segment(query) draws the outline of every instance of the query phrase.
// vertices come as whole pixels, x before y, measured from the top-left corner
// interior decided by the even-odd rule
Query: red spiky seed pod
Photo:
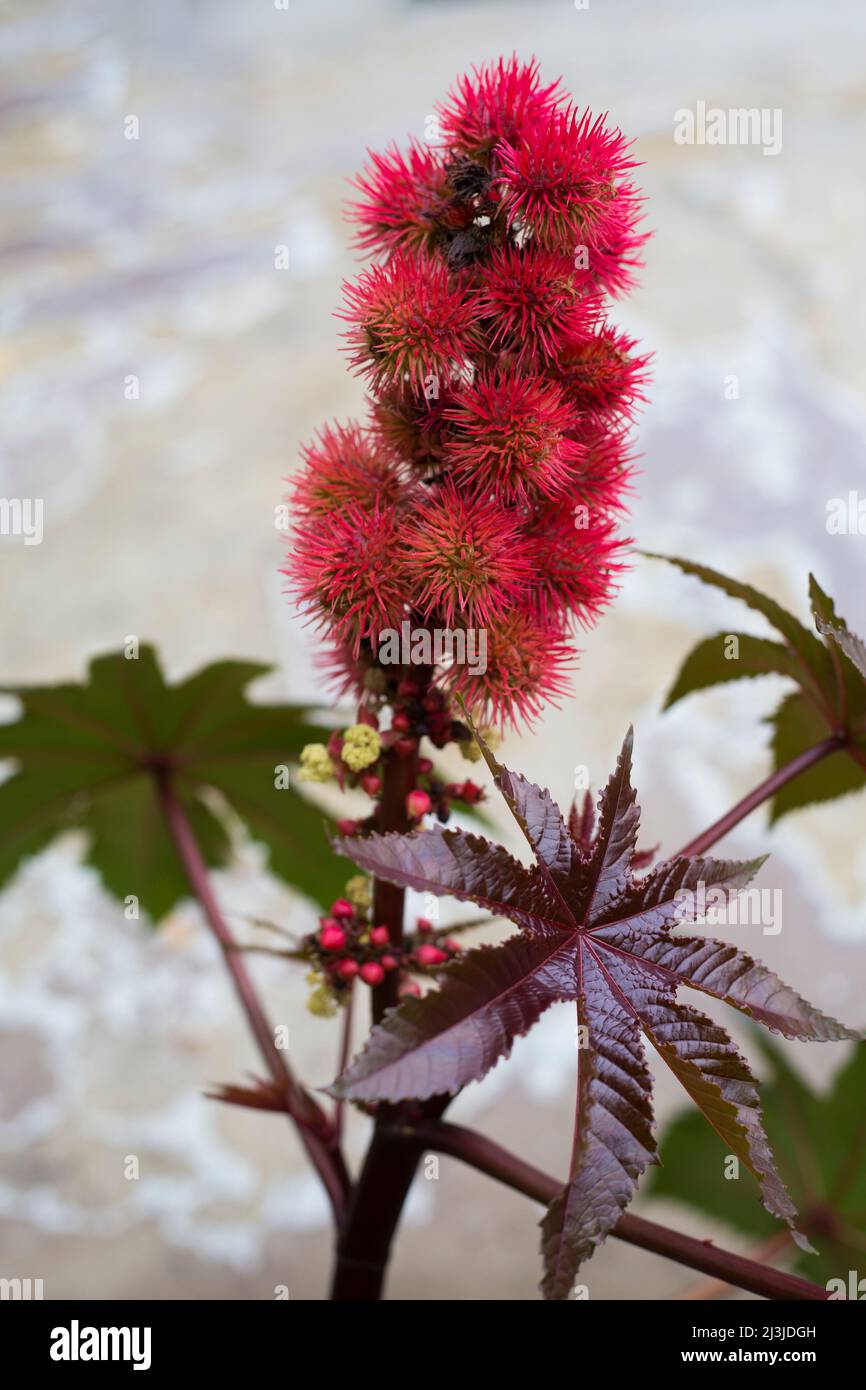
[[[370,931],[370,939],[372,943],[377,946],[387,945],[390,939],[390,935],[387,926],[375,926]]]
[[[619,130],[606,126],[603,117],[568,108],[524,124],[513,142],[505,141],[496,148],[501,171],[496,183],[508,222],[545,247],[573,255],[581,246],[590,251],[597,245],[610,245],[614,238],[629,235],[640,212],[633,190],[623,178],[636,164],[628,155],[629,145]]]
[[[413,513],[406,532],[407,554],[406,563],[419,609],[427,617],[438,612],[450,628],[459,613],[468,626],[483,626],[492,618],[519,602],[530,583],[529,552],[523,537],[520,518],[510,513],[498,500],[462,495],[456,484],[448,480],[430,496],[425,505]]]
[[[355,915],[355,908],[347,899],[339,898],[333,902],[331,909],[331,914],[334,918],[343,919],[352,919]]]
[[[627,421],[612,423],[600,416],[588,416],[580,421],[572,435],[581,446],[581,458],[576,470],[575,491],[580,503],[592,512],[609,514],[625,508],[630,491],[634,460]]]
[[[604,242],[594,245],[588,256],[588,268],[594,284],[600,291],[613,295],[620,295],[634,286],[637,272],[643,265],[640,253],[650,234],[636,232],[634,228],[636,219],[636,199],[623,194],[623,206],[611,220],[615,225]],[[616,193],[614,202],[621,196]]]
[[[436,107],[442,132],[452,150],[474,160],[486,161],[496,145],[503,139],[511,139],[531,121],[540,119],[552,112],[559,100],[558,81],[542,87],[537,60],[522,64],[515,54],[511,58],[484,65],[459,78],[445,101]]]
[[[555,498],[569,489],[582,448],[568,435],[579,419],[563,390],[555,381],[536,375],[524,375],[512,370],[480,378],[460,393],[449,413],[456,430],[447,457],[457,476],[455,487],[466,487],[471,494],[524,505],[540,498]]]
[[[536,581],[531,600],[546,621],[556,621],[564,611],[569,612],[584,626],[591,626],[613,595],[615,578],[622,570],[622,551],[626,542],[617,534],[614,522],[606,513],[591,510],[583,503],[574,508],[563,507],[540,514],[528,533],[533,546]]]
[[[358,962],[350,958],[345,958],[336,964],[335,970],[339,977],[346,982],[351,981],[359,972],[359,967]]]
[[[291,498],[297,518],[309,519],[354,506],[366,511],[398,504],[404,487],[396,461],[374,446],[370,436],[353,422],[346,425],[324,426],[316,440],[302,449],[304,466],[292,482]]]
[[[468,706],[482,722],[500,727],[526,722],[538,717],[545,702],[556,704],[569,690],[568,676],[576,655],[560,622],[544,619],[536,612],[516,608],[489,630],[486,669],[482,672],[465,665],[451,667],[447,674],[451,689],[462,695]]]
[[[376,391],[383,387],[409,385],[417,394],[441,389],[461,373],[478,344],[477,307],[467,293],[462,278],[451,273],[445,264],[427,255],[411,255],[398,251],[386,264],[372,266],[353,283],[347,281],[343,289],[347,308],[339,315],[351,325],[345,335],[356,371],[367,375]]]
[[[425,394],[419,395],[401,386],[384,387],[379,390],[377,399],[371,402],[371,434],[380,448],[399,462],[407,465],[419,476],[427,475],[439,468],[446,448],[451,428],[445,412],[454,398],[451,386],[435,379],[425,384]]]
[[[400,563],[404,550],[401,539],[401,515],[396,509],[377,506],[368,512],[354,505],[303,524],[296,533],[294,547],[285,570],[301,603],[357,655],[363,640],[376,644],[381,630],[398,626],[410,594],[406,574]]]
[[[433,247],[440,235],[452,196],[445,167],[439,154],[428,146],[412,140],[405,155],[393,144],[382,154],[370,152],[368,165],[353,183],[362,196],[350,205],[347,215],[357,226],[355,245],[363,251],[391,251],[401,246],[418,250]]]
[[[592,294],[590,272],[582,269],[561,253],[533,247],[506,246],[495,252],[479,270],[476,309],[489,335],[492,346],[510,356],[519,369],[531,367],[542,369],[556,360],[566,339],[586,333],[601,316],[601,301]]]
[[[562,342],[555,370],[575,407],[588,416],[628,414],[636,401],[643,400],[642,387],[645,382],[648,358],[635,353],[636,340],[608,325],[601,325],[593,332],[568,335]]]

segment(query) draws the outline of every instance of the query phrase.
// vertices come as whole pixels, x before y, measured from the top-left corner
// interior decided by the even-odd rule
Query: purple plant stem
[[[679,851],[679,855],[685,857],[699,857],[720,840],[753,811],[796,777],[832,754],[845,748],[848,740],[844,734],[834,734],[799,755],[759,784],[729,811]]]
[[[384,764],[383,783],[378,830],[382,833],[396,832],[404,834],[413,828],[406,810],[406,797],[415,785],[417,774],[417,753],[401,753],[391,748]],[[398,952],[402,944],[404,925],[405,889],[381,879],[375,879],[373,887],[373,924],[387,926],[391,945]],[[373,989],[373,1023],[379,1023],[385,1011],[398,1003],[398,970],[386,972],[383,982]]]
[[[264,1063],[284,1098],[286,1112],[296,1125],[301,1141],[325,1188],[337,1223],[342,1219],[350,1189],[350,1181],[339,1145],[330,1122],[311,1096],[298,1084],[283,1052],[277,1048],[274,1035],[231,931],[223,917],[211,887],[208,871],[190,823],[167,775],[158,775],[156,781],[158,795],[170,834],[192,890],[198,900],[210,928],[221,948],[224,961]]]
[[[337,1072],[338,1076],[344,1071],[350,1059],[351,1053],[352,1031],[355,997],[354,981],[350,981],[348,995],[344,1008],[341,1026],[341,1037]],[[342,1137],[344,1105],[343,1100],[338,1100],[335,1105],[333,1122],[335,1136],[339,1142]]]
[[[637,1216],[624,1214],[611,1233],[623,1241],[715,1277],[720,1280],[768,1299],[781,1300],[828,1300],[828,1291],[818,1285],[719,1248],[711,1243],[693,1238]],[[464,1127],[441,1121],[426,1121],[404,1127],[402,1132],[409,1144],[452,1156],[546,1206],[561,1190],[564,1184],[512,1154],[485,1136]]]
[[[374,1130],[339,1236],[331,1293],[332,1301],[378,1301],[382,1296],[391,1246],[423,1147],[400,1138],[394,1126],[409,1112],[421,1118],[440,1115],[451,1098],[445,1096],[420,1105],[382,1106],[378,1109]],[[402,754],[392,748],[384,769],[379,828],[384,832],[410,830],[411,824],[406,812],[406,796],[415,784],[417,766],[415,754]],[[402,942],[405,894],[403,889],[376,879],[374,886],[374,924],[387,926],[392,945],[398,950]],[[386,1010],[398,1002],[396,971],[391,971],[373,993],[373,1018],[378,1023]]]

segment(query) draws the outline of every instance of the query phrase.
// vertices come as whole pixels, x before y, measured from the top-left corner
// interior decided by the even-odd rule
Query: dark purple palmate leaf
[[[339,1098],[392,1102],[454,1092],[487,1073],[553,1002],[571,1000],[577,1005],[579,1071],[574,1143],[568,1184],[551,1204],[542,1223],[545,1297],[567,1299],[580,1265],[615,1226],[645,1168],[656,1160],[650,1080],[641,1038],[650,1042],[737,1158],[757,1179],[765,1207],[795,1229],[796,1212],[777,1173],[762,1123],[756,1082],[726,1031],[699,1011],[676,998],[681,985],[721,999],[786,1037],[821,1041],[860,1036],[813,1008],[765,967],[726,942],[675,934],[676,927],[698,917],[702,890],[712,888],[714,905],[732,899],[763,863],[676,858],[634,877],[639,810],[631,783],[631,731],[612,775],[599,799],[597,832],[586,810],[566,824],[549,794],[499,764],[479,737],[479,745],[496,782],[535,856],[535,867],[525,868],[504,849],[476,836],[437,828],[406,835],[376,835],[339,842],[338,848],[364,869],[397,885],[471,901],[517,924],[521,931],[500,945],[468,952],[444,972],[442,988],[392,1010],[331,1089]]]

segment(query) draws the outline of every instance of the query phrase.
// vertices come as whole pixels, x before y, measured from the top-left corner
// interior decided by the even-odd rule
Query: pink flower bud
[[[428,943],[423,943],[417,947],[414,954],[416,960],[420,965],[427,966],[432,966],[443,963],[447,958],[447,954],[436,946]]]
[[[406,810],[409,817],[413,819],[419,818],[430,811],[432,803],[428,793],[420,789],[415,789],[406,796]]]
[[[375,986],[381,983],[384,978],[385,972],[381,965],[375,962],[368,962],[361,966],[360,971],[360,975],[364,982],[370,986]]]
[[[342,950],[346,942],[346,932],[335,923],[333,925],[323,927],[319,934],[319,940],[322,947],[327,950],[336,952]]]

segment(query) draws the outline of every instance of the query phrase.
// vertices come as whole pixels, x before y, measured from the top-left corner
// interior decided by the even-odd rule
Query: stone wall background
[[[619,321],[656,353],[652,402],[639,423],[643,470],[631,528],[640,545],[702,558],[767,588],[801,613],[811,565],[854,625],[866,626],[866,540],[826,534],[826,501],[864,485],[864,258],[865,10],[853,0],[688,5],[687,0],[493,3],[291,0],[286,12],[267,1],[17,1],[2,12],[4,191],[1,495],[44,498],[45,540],[38,548],[0,537],[2,680],[35,681],[79,676],[88,656],[134,633],[157,642],[173,677],[228,653],[275,661],[266,694],[315,695],[307,641],[282,599],[273,511],[301,443],[324,419],[360,409],[362,387],[346,373],[333,317],[340,277],[355,271],[340,207],[366,147],[422,132],[433,102],[466,65],[517,49],[636,137],[653,237],[641,288],[620,306]],[[0,1274],[44,1278],[46,1297],[268,1298],[284,1282],[296,1299],[322,1296],[328,1258],[324,1203],[281,1121],[218,1108],[202,1098],[205,1085],[237,1078],[256,1061],[194,907],[180,907],[157,935],[123,919],[69,838],[28,864],[0,900]],[[740,610],[663,567],[637,561],[616,607],[587,641],[573,700],[505,752],[566,801],[576,763],[587,763],[597,784],[633,719],[647,842],[673,847],[766,773],[763,727],[777,691],[769,681],[696,698],[661,718],[660,701],[679,660],[698,635],[748,623]],[[784,888],[784,931],[759,942],[759,953],[824,1009],[862,1020],[865,863],[863,801],[803,812],[768,835],[758,815],[729,838],[731,854],[774,853],[762,883]],[[393,1266],[392,1294],[415,1299],[532,1299],[538,1277],[534,1208],[444,1159],[438,1183],[419,1181]],[[573,1057],[569,1010],[556,1011],[454,1111],[555,1172],[568,1161]],[[696,104],[782,108],[783,150],[675,145],[673,111]],[[585,1270],[593,1297],[656,1298],[689,1288],[689,1272],[611,1241]],[[267,964],[259,970],[274,1017],[291,1019],[300,1069],[323,1084],[335,1065],[333,1031],[303,1013],[303,981]],[[270,878],[254,849],[217,884],[228,908],[307,928],[312,911]],[[819,1079],[842,1060],[839,1048],[791,1048],[799,1065]],[[737,1238],[656,1203],[649,1213],[736,1246]],[[667,1076],[656,1095],[661,1118],[680,1103]],[[123,1155],[140,1154],[141,1180],[124,1181]],[[274,270],[274,246],[289,246],[290,270]],[[127,374],[140,376],[140,400],[123,399]],[[727,375],[740,377],[740,399],[724,399]],[[140,139],[123,138],[127,115],[139,117]]]

